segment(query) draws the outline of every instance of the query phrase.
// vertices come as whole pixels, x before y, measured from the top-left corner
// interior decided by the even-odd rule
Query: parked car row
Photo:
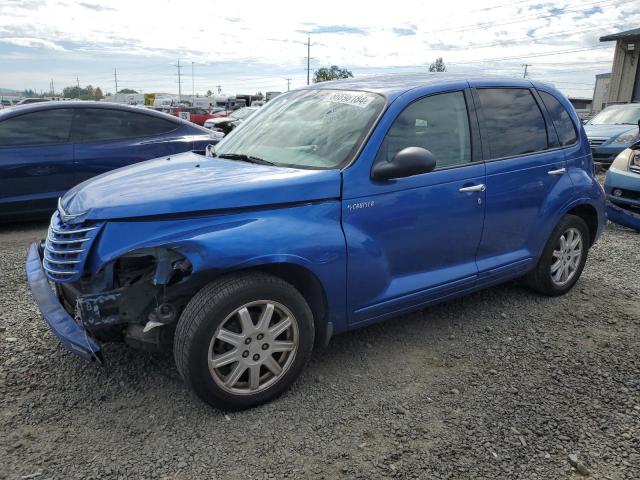
[[[245,120],[249,118],[254,112],[258,110],[258,107],[245,107],[224,116],[220,115],[207,120],[204,123],[204,127],[213,131],[222,133],[226,135],[239,125]]]
[[[55,208],[57,199],[73,186],[104,172],[145,160],[193,150],[204,150],[207,145],[216,143],[222,135],[170,115],[147,109],[103,102],[68,101],[64,102],[46,102],[14,107],[0,111],[0,219],[11,220],[51,213]]]

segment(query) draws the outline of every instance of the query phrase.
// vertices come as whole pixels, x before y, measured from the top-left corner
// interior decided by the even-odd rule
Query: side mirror
[[[377,180],[387,180],[397,178],[401,178],[430,172],[434,170],[436,166],[436,161],[434,156],[429,150],[419,147],[407,147],[398,152],[390,162],[380,162],[374,165],[371,174],[372,179]]]

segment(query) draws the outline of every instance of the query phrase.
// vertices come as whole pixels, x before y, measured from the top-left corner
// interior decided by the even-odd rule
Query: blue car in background
[[[194,150],[203,150],[209,143],[216,143],[215,134],[196,125],[166,114],[142,108],[110,103],[81,101],[55,102],[50,101],[0,110],[0,220],[14,220],[50,214],[55,208],[57,199],[73,186],[99,174],[148,159]]]
[[[640,141],[619,154],[610,167],[605,180],[605,190],[607,197],[607,216],[609,220],[640,232]]]
[[[584,126],[592,152],[594,162],[606,165],[611,164],[620,152],[629,147],[640,139],[639,129],[640,117],[640,104],[636,103],[613,105],[603,110],[587,122]]]
[[[31,291],[52,331],[71,352],[90,360],[102,362],[101,343],[120,342],[146,350],[172,349],[179,374],[201,399],[223,409],[244,409],[270,400],[284,392],[298,377],[316,345],[324,345],[334,335],[520,277],[543,295],[556,296],[568,292],[580,278],[591,246],[600,237],[605,221],[604,191],[595,178],[590,149],[581,123],[567,99],[550,85],[527,80],[421,74],[384,76],[322,83],[280,95],[263,106],[206,154],[190,152],[126,167],[78,185],[62,197],[45,240],[30,247],[26,268]]]

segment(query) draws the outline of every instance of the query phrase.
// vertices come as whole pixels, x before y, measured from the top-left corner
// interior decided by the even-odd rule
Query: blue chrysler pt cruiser
[[[119,341],[146,350],[172,348],[179,373],[200,399],[222,409],[243,409],[268,401],[285,391],[300,374],[314,346],[326,344],[333,335],[519,277],[535,291],[552,296],[564,294],[574,286],[584,268],[590,246],[600,237],[604,223],[604,192],[595,179],[589,145],[579,119],[564,96],[547,84],[523,80],[459,77],[439,74],[377,77],[318,84],[281,95],[270,102],[206,154],[182,153],[122,168],[80,184],[65,194],[52,218],[47,238],[30,248],[26,267],[33,295],[52,331],[69,350],[87,359],[102,362],[101,343]]]

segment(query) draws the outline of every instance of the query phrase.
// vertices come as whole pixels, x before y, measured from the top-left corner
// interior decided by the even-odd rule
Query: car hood
[[[594,125],[585,124],[584,128],[588,138],[607,138],[616,137],[621,134],[628,131],[637,131],[639,127],[632,125],[625,124],[623,125],[608,124]]]
[[[246,208],[323,200],[339,198],[341,189],[341,174],[339,170],[312,170],[254,164],[245,162],[206,157],[192,152],[170,156],[139,163],[103,174],[78,185],[65,194],[61,201],[61,206],[65,216],[76,217],[75,221],[88,220],[99,220],[218,211],[228,209]]]

